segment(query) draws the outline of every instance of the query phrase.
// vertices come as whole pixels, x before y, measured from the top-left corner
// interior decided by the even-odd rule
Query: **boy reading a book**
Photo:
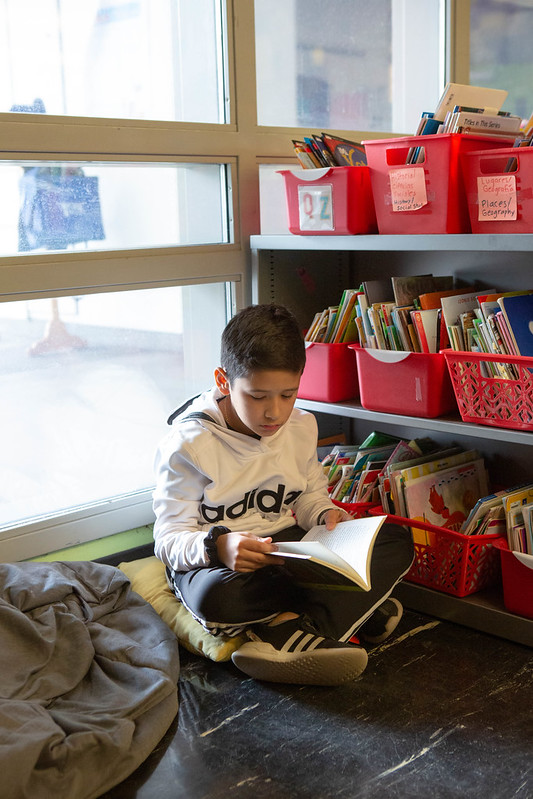
[[[294,407],[305,358],[305,346],[295,317],[281,305],[258,305],[245,308],[228,323],[222,335],[221,364],[215,371],[215,386],[172,414],[173,428],[161,444],[156,455],[155,521],[155,553],[167,568],[167,578],[178,599],[211,634],[240,635],[245,631],[249,639],[231,656],[235,665],[251,677],[277,682],[337,685],[360,676],[367,664],[367,650],[352,640],[356,631],[364,641],[380,642],[394,630],[403,612],[400,603],[388,596],[411,563],[414,551],[410,534],[403,528],[385,523],[378,534],[371,561],[371,590],[315,584],[297,584],[275,552],[277,540],[298,540],[313,526],[322,522],[329,530],[350,516],[330,501],[323,472],[317,458],[317,426],[314,416]]]

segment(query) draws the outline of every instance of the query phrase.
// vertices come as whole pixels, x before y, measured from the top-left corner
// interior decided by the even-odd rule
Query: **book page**
[[[387,516],[375,516],[340,523],[329,532],[324,525],[314,527],[298,542],[278,542],[278,554],[290,556],[305,557],[326,564],[338,572],[347,576],[367,591],[370,587],[370,564],[372,549],[378,532]]]
[[[329,548],[319,541],[303,541],[281,542],[277,544],[278,550],[276,554],[305,559],[313,559],[329,566],[347,575],[352,579],[359,582],[359,572],[355,569],[345,560],[337,555]]]

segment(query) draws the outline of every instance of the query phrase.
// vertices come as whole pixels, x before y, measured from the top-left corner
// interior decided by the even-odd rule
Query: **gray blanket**
[[[90,562],[0,564],[0,796],[5,799],[89,799],[99,796],[129,775],[149,754],[167,730],[177,712],[178,646],[175,636],[148,604],[132,591],[124,574],[116,568]]]

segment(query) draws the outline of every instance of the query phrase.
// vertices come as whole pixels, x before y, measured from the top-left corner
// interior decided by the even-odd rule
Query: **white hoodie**
[[[314,416],[295,407],[288,421],[272,436],[259,439],[228,429],[217,402],[222,396],[215,387],[199,397],[176,418],[171,431],[160,444],[155,459],[156,485],[153,504],[156,520],[154,527],[155,553],[163,563],[175,570],[188,570],[209,565],[204,545],[206,534],[213,525],[223,525],[233,531],[250,532],[260,536],[267,536],[297,523],[306,530],[316,524],[321,513],[334,507],[328,496],[325,476],[317,458],[317,426]],[[193,413],[203,414],[201,418],[190,418]]]

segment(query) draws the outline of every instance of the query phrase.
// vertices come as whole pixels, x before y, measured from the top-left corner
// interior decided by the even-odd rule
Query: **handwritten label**
[[[389,179],[391,191],[392,208],[393,212],[415,211],[427,204],[427,200],[424,167],[413,167],[406,169],[397,169],[389,171]]]
[[[517,219],[517,205],[516,178],[513,173],[493,176],[477,176],[478,200],[478,221],[504,221]]]
[[[298,185],[298,191],[299,213],[299,226],[301,230],[315,231],[322,230],[334,230],[334,220],[332,194],[332,185],[328,184],[314,186]]]

